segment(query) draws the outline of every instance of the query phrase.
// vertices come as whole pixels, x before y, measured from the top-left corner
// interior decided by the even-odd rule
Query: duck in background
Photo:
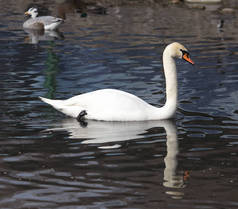
[[[34,7],[32,7],[25,12],[25,15],[29,15],[31,17],[23,23],[23,28],[28,29],[43,30],[41,29],[48,30],[55,30],[65,21],[61,18],[59,18],[51,16],[42,16],[38,17],[38,9]]]

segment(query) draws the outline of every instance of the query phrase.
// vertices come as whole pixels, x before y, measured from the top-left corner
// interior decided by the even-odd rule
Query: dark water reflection
[[[237,105],[238,91],[238,62],[237,17],[236,13],[226,14],[211,11],[190,9],[183,5],[165,6],[158,4],[107,7],[104,13],[103,7],[93,6],[80,7],[70,4],[75,1],[60,2],[54,5],[52,1],[38,1],[45,13],[51,11],[56,15],[63,15],[67,19],[58,33],[43,33],[22,30],[23,12],[32,1],[0,2],[2,9],[0,27],[0,61],[1,65],[0,78],[0,105],[1,111],[0,124],[0,208],[234,208],[238,207],[237,191],[238,111]],[[195,68],[178,61],[179,97],[179,108],[177,112],[176,120],[133,123],[111,123],[91,121],[85,126],[80,125],[76,120],[67,118],[39,101],[38,96],[45,96],[51,98],[66,98],[81,93],[101,88],[116,88],[130,92],[139,96],[152,104],[162,105],[164,101],[164,81],[161,58],[164,46],[172,41],[179,41],[188,47],[196,64]],[[224,18],[224,27],[220,30],[216,25]],[[81,17],[86,11],[87,17]]]

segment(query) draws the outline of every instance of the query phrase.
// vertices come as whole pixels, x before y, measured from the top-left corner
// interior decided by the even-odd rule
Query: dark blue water
[[[38,1],[44,12],[67,17],[59,32],[51,33],[40,33],[24,31],[22,27],[24,11],[29,4],[12,1],[1,1],[0,40],[0,97],[1,116],[0,121],[0,208],[160,208],[238,208],[238,158],[237,154],[238,148],[238,38],[237,13],[224,14],[208,10],[192,9],[183,4],[174,5],[148,4],[108,6],[104,15],[102,8],[87,7],[85,18],[76,4],[68,4]],[[37,96],[64,99],[82,93],[103,88],[117,88],[134,94],[154,105],[162,106],[164,102],[164,78],[161,58],[164,47],[175,40],[187,46],[196,65],[194,67],[181,61],[177,62],[179,85],[179,106],[175,120],[146,122],[116,123],[89,121],[87,126],[81,126],[76,120],[68,118],[40,101]],[[217,28],[217,24],[224,18],[224,25],[222,29]]]

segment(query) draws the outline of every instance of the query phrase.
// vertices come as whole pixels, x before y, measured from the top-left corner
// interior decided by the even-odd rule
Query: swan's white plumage
[[[81,111],[86,110],[87,114],[86,118],[90,119],[110,121],[123,121],[127,118],[132,121],[143,120],[148,120],[148,114],[150,110],[155,108],[138,97],[129,93],[123,91],[112,89],[102,89],[76,96],[66,100],[53,100],[47,99],[40,97],[43,101],[51,105],[58,110],[69,116],[76,118]]]
[[[166,102],[164,106],[160,108],[155,107],[147,103],[138,97],[132,94],[123,91],[112,89],[106,89],[98,90],[91,92],[79,95],[66,100],[53,100],[40,97],[41,100],[53,106],[54,108],[67,115],[76,118],[80,112],[85,110],[87,114],[85,117],[87,119],[102,120],[107,121],[135,121],[154,120],[158,120],[167,119],[173,117],[175,113],[177,105],[177,80],[176,67],[175,63],[174,58],[183,58],[183,51],[187,52],[186,48],[180,44],[175,42],[167,46],[164,51],[163,55],[163,59],[166,83]],[[191,60],[188,58],[190,61],[193,64]]]

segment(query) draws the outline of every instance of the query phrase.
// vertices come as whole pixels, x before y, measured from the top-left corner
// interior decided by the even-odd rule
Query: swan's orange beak
[[[25,16],[31,15],[27,12],[23,13],[25,14]]]
[[[192,64],[193,66],[195,64],[190,58],[188,54],[189,53],[184,53],[184,55],[182,57],[184,60]]]

